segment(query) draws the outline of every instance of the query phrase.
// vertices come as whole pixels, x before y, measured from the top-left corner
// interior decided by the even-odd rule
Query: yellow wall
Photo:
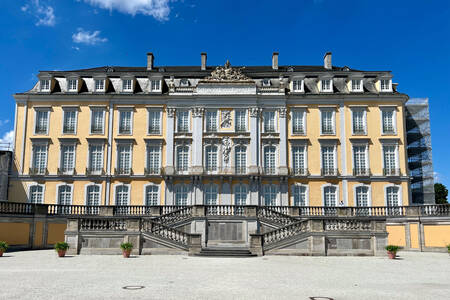
[[[42,222],[36,222],[35,228],[34,235],[33,247],[38,247],[42,246],[42,240],[44,227],[44,223]]]
[[[399,246],[404,247],[406,246],[405,227],[404,225],[388,225],[387,227],[386,225],[386,230],[388,233],[388,244],[391,245],[395,245]]]
[[[420,248],[419,247],[419,235],[418,224],[410,224],[410,242],[411,248],[416,249]]]
[[[29,236],[30,224],[26,223],[12,223],[0,222],[0,241],[4,241],[10,245],[27,245],[29,242]]]
[[[450,225],[424,225],[424,237],[425,247],[444,247],[449,244],[450,244]]]
[[[63,242],[65,239],[64,231],[66,230],[67,224],[48,223],[48,227],[47,240],[47,244],[54,244],[58,242]]]

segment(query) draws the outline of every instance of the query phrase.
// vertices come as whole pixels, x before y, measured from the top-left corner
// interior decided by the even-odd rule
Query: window
[[[217,112],[216,110],[212,111],[208,111],[210,110],[206,111],[206,131],[209,132],[216,132],[217,130]]]
[[[293,185],[293,190],[294,206],[306,206],[306,194],[307,190],[306,186],[300,185],[295,185],[294,187]]]
[[[75,167],[75,145],[62,145],[61,148],[61,156],[60,169],[61,173],[66,174],[73,174]]]
[[[95,91],[98,92],[105,91],[105,79],[95,79]]]
[[[103,170],[103,145],[98,145],[93,144],[89,145],[89,164],[88,169],[89,173],[96,174],[100,174]]]
[[[178,148],[177,146],[176,159],[176,167],[177,171],[182,172],[186,172],[188,171],[189,155],[189,147],[187,146],[179,146]]]
[[[334,110],[329,109],[328,109],[321,110],[321,134],[329,134],[334,135],[335,133],[334,114],[335,114]]]
[[[151,90],[152,92],[159,91],[160,91],[161,87],[160,89],[161,86],[160,85],[160,80],[151,80]]]
[[[369,206],[369,188],[366,186],[359,186],[355,188],[355,196],[356,200],[355,202],[357,207],[365,207]]]
[[[381,112],[382,114],[382,133],[385,134],[395,134],[395,122],[394,124],[395,116],[395,112],[394,108],[382,108]]]
[[[271,184],[266,184],[268,185],[264,185],[263,191],[264,203],[265,206],[274,206],[276,205],[277,195],[277,188],[275,185]]]
[[[211,146],[206,146],[205,149],[205,167],[206,171],[210,172],[214,172],[218,170],[218,160],[217,155],[218,147],[213,145]]]
[[[358,134],[366,134],[366,111],[363,109],[353,109],[352,112],[353,122],[352,126],[353,130],[353,134],[357,135]]]
[[[275,126],[275,111],[264,111],[263,116],[264,128],[264,132],[269,133],[273,133],[276,131]]]
[[[190,84],[188,79],[182,78],[184,79],[180,79],[180,86],[183,87],[188,87]]]
[[[189,111],[187,110],[178,110],[177,113],[177,132],[184,133],[189,132]]]
[[[276,172],[276,147],[274,146],[268,146],[264,147],[264,173],[267,174],[275,174]]]
[[[188,190],[188,185],[184,184],[177,184],[175,188],[175,205],[184,205],[182,206],[188,205],[188,194],[189,188]]]
[[[64,109],[63,126],[63,133],[66,134],[74,134],[76,133],[77,121],[77,113],[76,109]]]
[[[383,147],[383,151],[384,171],[384,175],[398,175],[397,164],[397,146],[395,145],[384,145]]]
[[[303,110],[293,110],[292,113],[292,130],[293,134],[300,134],[304,135],[305,133],[305,111]]]
[[[49,92],[50,90],[50,80],[48,79],[43,79],[45,80],[40,80],[40,90],[44,92]]]
[[[337,175],[337,172],[335,164],[335,146],[322,146],[322,175]]]
[[[116,197],[115,202],[116,206],[127,206],[129,203],[129,186],[125,185],[118,185],[120,186],[116,186]]]
[[[321,81],[321,91],[324,92],[331,92],[333,91],[332,86],[332,80],[330,79],[324,79],[322,80]]]
[[[148,133],[151,134],[161,134],[161,111],[159,110],[148,110],[148,118],[149,116],[148,123]]]
[[[354,174],[355,176],[362,175],[369,175],[368,165],[367,154],[367,146],[365,145],[357,145],[353,146],[353,156],[354,156],[353,160],[354,170]]]
[[[160,167],[161,147],[158,145],[150,145],[148,146],[147,147],[147,165],[146,174],[159,174],[160,172]]]
[[[133,83],[132,79],[123,79],[122,84],[123,82],[123,91],[126,92],[132,92],[133,90],[132,81]]]
[[[131,158],[132,145],[130,144],[119,144],[117,147],[117,155],[118,159],[117,166],[117,173],[120,174],[130,174],[131,172],[132,163]]]
[[[91,134],[103,134],[104,130],[104,109],[92,109],[91,112]]]
[[[238,132],[246,132],[246,110],[235,110],[235,131]]]
[[[74,92],[78,91],[78,80],[76,79],[69,79],[68,82],[68,91],[70,92]]]
[[[35,134],[48,134],[49,122],[49,116],[50,112],[49,110],[38,109],[36,112],[35,117],[36,115],[35,128]]]
[[[351,90],[354,92],[362,92],[363,90],[362,80],[360,79],[352,79],[351,82]]]
[[[218,203],[218,189],[216,184],[207,184],[205,187],[205,205],[217,205]]]
[[[380,88],[382,92],[387,92],[391,91],[391,80],[389,79],[381,79],[380,82]]]
[[[263,79],[262,82],[263,87],[267,87],[271,86],[271,80],[269,79]]]
[[[130,110],[120,110],[119,115],[119,134],[131,134],[132,132],[132,111]]]
[[[399,199],[399,187],[393,186],[391,186],[386,188],[386,203],[388,207],[393,207],[400,206]]]
[[[153,185],[147,185],[145,188],[145,205],[148,206],[152,206],[159,205],[159,186],[155,185],[151,184]]]
[[[59,205],[63,205],[68,206],[72,204],[72,187],[69,185],[60,185],[58,188],[58,197],[57,202]],[[70,212],[70,207],[58,207],[58,213],[69,214]]]
[[[43,204],[44,202],[44,189],[43,185],[34,185],[29,187],[29,202],[35,204]]]
[[[41,174],[41,175],[46,173],[47,161],[47,145],[37,144],[33,145],[32,168],[31,173],[36,174]]]
[[[293,80],[292,83],[293,91],[296,92],[302,92],[303,90],[303,80]]]
[[[294,146],[292,147],[293,169],[293,174],[298,175],[306,175],[306,159],[305,154],[306,146]]]
[[[242,184],[238,184],[234,186],[234,195],[235,205],[245,205],[247,204],[247,200],[248,190],[246,185]]]
[[[95,207],[100,205],[100,185],[88,185],[86,189],[86,205],[89,206],[95,206],[91,208],[87,208],[88,213],[94,213],[98,212],[98,207]]]
[[[236,174],[244,174],[246,173],[247,159],[247,155],[246,157],[247,151],[247,147],[245,146],[236,146],[235,149],[235,162]]]
[[[337,206],[337,191],[336,187],[332,186],[327,186],[323,188],[324,206],[331,207],[333,207]]]

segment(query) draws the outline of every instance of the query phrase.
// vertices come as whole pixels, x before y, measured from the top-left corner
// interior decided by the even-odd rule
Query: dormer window
[[[392,91],[391,80],[389,79],[381,79],[380,82],[380,88],[381,92],[388,92]]]
[[[303,80],[299,79],[297,79],[292,81],[292,88],[293,92],[303,92]]]
[[[104,92],[105,90],[105,79],[95,79],[95,91],[98,92]]]
[[[157,92],[161,90],[161,83],[159,82],[162,82],[158,79],[159,80],[151,80],[151,91],[153,92]]]
[[[68,91],[70,92],[74,92],[78,91],[78,80],[76,79],[69,79],[68,82]]]
[[[332,84],[332,79],[322,79],[321,82],[321,92],[331,92],[333,91]]]
[[[189,86],[189,82],[188,79],[181,79],[180,82],[180,86],[183,87],[187,87]]]
[[[40,90],[43,92],[49,92],[50,90],[50,80],[48,79],[42,79],[44,80],[40,80]]]
[[[132,87],[132,79],[123,79],[123,91],[126,92],[132,92],[133,88]]]
[[[362,79],[352,79],[351,82],[351,91],[354,92],[362,92],[363,90]]]
[[[271,80],[269,79],[263,79],[262,82],[263,87],[270,87],[271,83]]]

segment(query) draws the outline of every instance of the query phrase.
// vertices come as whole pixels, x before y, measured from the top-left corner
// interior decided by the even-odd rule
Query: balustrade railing
[[[126,224],[127,219],[123,218],[88,218],[84,219],[80,219],[80,230],[85,231],[127,231],[127,222]]]
[[[307,232],[309,229],[308,221],[306,220],[298,222],[267,232],[263,234],[263,238],[264,246],[270,246],[270,245],[288,238],[299,234],[305,232]]]
[[[152,220],[155,222],[166,225],[172,224],[186,220],[192,217],[192,207],[190,206],[185,206],[187,207],[182,207],[169,213],[164,214]]]
[[[246,206],[230,205],[206,205],[206,215],[213,216],[234,216],[238,215],[239,216],[244,215],[244,207]]]
[[[93,206],[73,205],[47,204],[48,210],[48,215],[98,215],[100,206]]]
[[[446,204],[448,205],[426,205],[420,206],[420,214],[423,216],[450,216],[450,205]]]
[[[299,215],[302,216],[333,216],[337,215],[337,207],[314,206],[300,206],[299,209]]]
[[[22,203],[4,202],[0,202],[0,213],[3,214],[23,214],[25,215],[34,213],[33,206],[33,204],[27,203]]]
[[[285,226],[289,224],[295,223],[297,220],[294,218],[286,214],[278,212],[279,211],[274,210],[270,207],[262,207],[258,208],[257,213],[258,218],[274,223],[278,225]]]
[[[350,220],[344,219],[346,220],[339,219],[329,220],[325,219],[324,222],[324,230],[327,231],[368,231],[372,229],[371,226],[371,221],[361,220]]]
[[[188,247],[188,238],[189,234],[183,232],[159,223],[154,222],[150,220],[142,220],[141,225],[141,231],[153,234],[160,237],[164,238],[183,245]]]

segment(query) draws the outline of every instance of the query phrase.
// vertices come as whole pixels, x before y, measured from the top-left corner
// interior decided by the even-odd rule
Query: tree
[[[439,183],[435,183],[434,186],[435,196],[435,200],[436,204],[444,204],[448,203],[447,201],[448,191],[444,184]]]

